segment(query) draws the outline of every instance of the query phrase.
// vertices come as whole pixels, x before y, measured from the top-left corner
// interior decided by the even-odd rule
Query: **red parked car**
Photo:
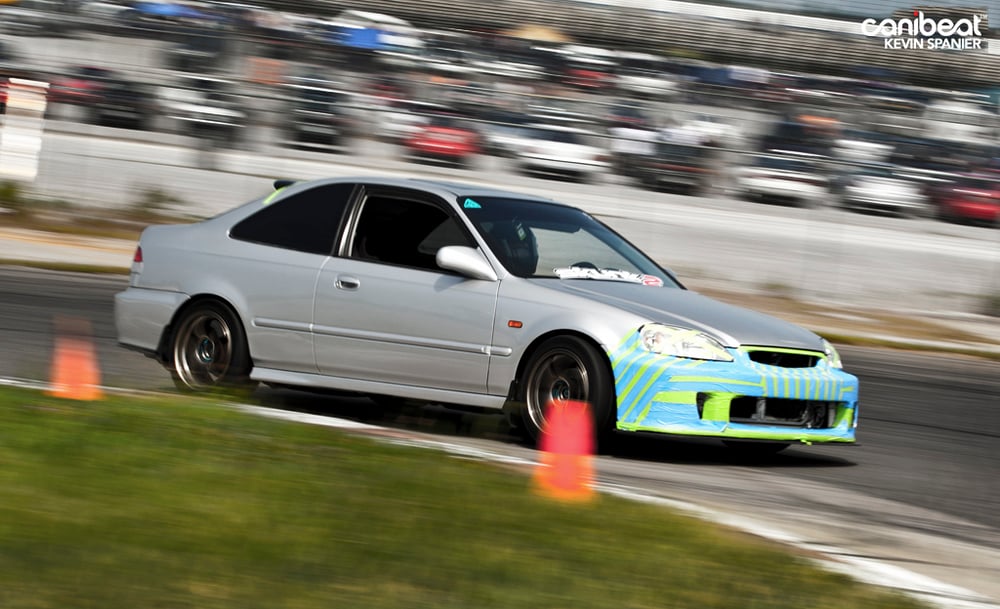
[[[421,160],[446,163],[465,167],[480,150],[479,135],[471,126],[456,117],[445,115],[433,115],[426,124],[422,126],[404,142],[409,157]]]
[[[995,174],[973,174],[963,176],[939,193],[937,199],[939,217],[948,220],[1000,224],[1000,173]]]
[[[64,75],[53,78],[49,91],[49,101],[52,102],[84,105],[93,103],[101,99],[104,86],[108,81],[118,79],[120,75],[109,69],[91,66],[77,66],[69,69]]]

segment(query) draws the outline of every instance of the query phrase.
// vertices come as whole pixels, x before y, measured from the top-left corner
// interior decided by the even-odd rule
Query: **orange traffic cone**
[[[47,393],[57,397],[76,400],[99,400],[103,395],[100,385],[100,374],[95,350],[91,339],[90,324],[87,320],[59,318],[55,323],[55,339],[50,388]]]
[[[553,400],[547,407],[545,428],[540,439],[539,447],[541,454],[535,477],[536,485],[543,494],[560,500],[581,501],[590,499],[593,495],[593,463],[594,443],[593,424],[588,404],[584,402],[567,400]]]

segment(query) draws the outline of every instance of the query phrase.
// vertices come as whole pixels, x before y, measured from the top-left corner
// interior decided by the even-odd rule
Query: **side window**
[[[230,231],[231,238],[287,249],[324,255],[332,252],[339,226],[354,186],[348,182],[315,187],[265,206],[261,210],[238,223]]]
[[[475,246],[475,242],[459,222],[442,208],[428,202],[389,195],[368,196],[363,205],[351,253],[354,258],[437,271],[436,255],[439,248],[449,245]]]

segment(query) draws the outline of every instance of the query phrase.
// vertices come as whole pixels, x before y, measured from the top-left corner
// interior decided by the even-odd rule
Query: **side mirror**
[[[490,281],[497,281],[498,276],[486,258],[478,249],[465,246],[446,246],[439,249],[436,255],[436,263],[440,268],[453,271],[469,278]]]

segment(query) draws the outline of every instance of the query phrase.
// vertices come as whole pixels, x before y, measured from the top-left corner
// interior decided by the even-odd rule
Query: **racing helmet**
[[[496,222],[488,231],[492,247],[502,263],[512,274],[523,277],[530,276],[535,273],[538,262],[537,240],[531,229],[520,221],[516,219],[511,221],[504,221]]]

